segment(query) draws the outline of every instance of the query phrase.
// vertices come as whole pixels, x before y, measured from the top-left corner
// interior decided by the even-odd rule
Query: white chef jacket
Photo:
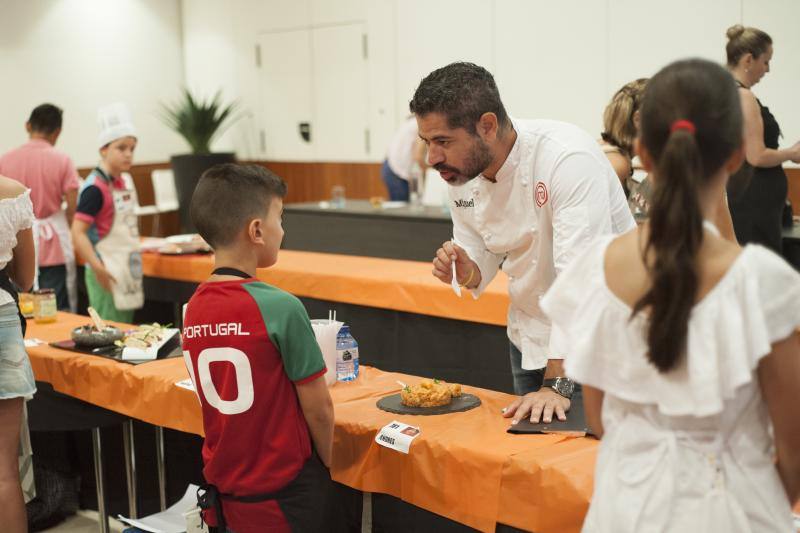
[[[566,355],[560,347],[564,342],[550,335],[550,322],[539,306],[539,301],[560,272],[598,236],[624,233],[636,227],[622,188],[616,174],[595,140],[581,129],[568,123],[546,120],[512,120],[517,138],[509,155],[492,182],[481,175],[459,187],[449,187],[450,205],[454,228],[454,241],[480,266],[481,284],[471,292],[477,299],[501,267],[508,276],[510,301],[507,332],[510,340],[522,353],[522,369],[535,369],[545,367],[549,358],[562,359]]]

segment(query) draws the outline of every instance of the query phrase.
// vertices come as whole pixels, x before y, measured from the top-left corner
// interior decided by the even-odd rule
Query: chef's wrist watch
[[[542,386],[550,388],[560,395],[568,399],[571,399],[575,386],[574,381],[566,377],[557,377],[555,378],[545,379]]]

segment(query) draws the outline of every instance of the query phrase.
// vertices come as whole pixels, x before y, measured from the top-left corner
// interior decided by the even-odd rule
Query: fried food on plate
[[[413,407],[433,407],[442,406],[450,404],[453,398],[461,395],[461,384],[449,384],[443,381],[437,380],[424,380],[417,385],[409,386],[404,387],[401,391],[401,403],[406,406]]]

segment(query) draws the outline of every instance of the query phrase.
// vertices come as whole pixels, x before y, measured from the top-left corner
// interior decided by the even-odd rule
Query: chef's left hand
[[[570,400],[562,396],[549,388],[543,388],[538,391],[530,393],[518,398],[502,411],[505,418],[512,418],[511,424],[514,425],[529,415],[531,423],[539,423],[540,417],[543,423],[551,423],[554,412],[559,420],[566,420],[566,413],[569,409],[571,404]]]

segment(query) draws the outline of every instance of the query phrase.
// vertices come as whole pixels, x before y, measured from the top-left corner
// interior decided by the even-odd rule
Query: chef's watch
[[[545,379],[543,382],[543,387],[550,387],[558,394],[570,400],[573,394],[575,385],[573,380],[565,377],[555,377],[557,378]]]

